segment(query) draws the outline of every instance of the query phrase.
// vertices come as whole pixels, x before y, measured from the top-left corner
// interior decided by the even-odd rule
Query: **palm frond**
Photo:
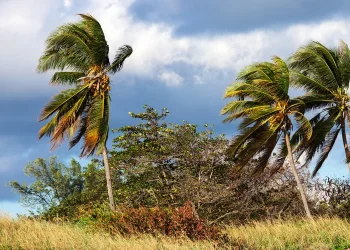
[[[108,57],[109,51],[109,47],[105,39],[105,36],[102,28],[100,24],[95,18],[88,14],[79,14],[83,19],[82,23],[81,24],[89,35],[94,39],[90,41],[92,42],[91,43],[90,47],[92,48],[91,52],[93,55],[94,60],[94,64],[106,67],[110,64]]]
[[[277,135],[280,131],[283,121],[280,122],[280,123],[270,127],[268,126],[264,126],[265,129],[262,129],[259,134],[255,133],[250,138],[250,139],[245,142],[244,146],[236,155],[237,161],[237,165],[241,168],[242,168],[251,160],[253,156],[258,156],[261,151],[265,148],[267,144],[276,138],[276,133]]]
[[[274,133],[272,137],[265,143],[260,153],[259,154],[256,165],[255,164],[253,174],[261,174],[267,166],[271,157],[272,154],[278,142],[281,135],[282,134]]]
[[[255,86],[251,84],[239,82],[237,82],[227,87],[224,96],[225,99],[228,98],[238,97],[239,98],[243,97],[248,96],[256,101],[258,101],[266,104],[270,104],[276,101],[276,98],[268,92],[269,91],[258,86]]]
[[[290,70],[291,82],[292,85],[298,88],[303,88],[307,91],[310,91],[315,93],[328,95],[332,94],[332,90],[330,89],[326,86],[317,81],[302,73],[300,73],[294,70]]]
[[[108,70],[109,71],[113,73],[115,73],[121,70],[123,66],[125,60],[131,55],[133,51],[132,47],[128,45],[123,45],[125,46],[120,47],[117,52],[115,56],[114,60],[110,66]]]
[[[78,83],[79,78],[84,77],[85,75],[85,73],[79,72],[56,72],[52,77],[50,83],[53,85],[77,85]]]
[[[311,123],[309,121],[302,113],[296,111],[294,112],[295,116],[295,119],[297,122],[298,123],[301,134],[305,135],[304,136],[304,140],[308,141],[309,140],[310,140],[312,135],[312,131],[313,131]]]
[[[92,155],[98,149],[97,153],[102,153],[98,150],[105,146],[108,134],[109,126],[108,128],[109,118],[109,95],[106,95],[102,97],[97,97],[92,101],[91,106],[88,113],[86,123],[87,127],[84,136],[84,143],[82,151],[80,156],[85,156]],[[103,117],[101,117],[101,113],[104,113]]]
[[[43,55],[40,57],[37,69],[38,72],[45,72],[50,69],[55,70],[63,70],[68,69],[76,71],[85,72],[93,63],[93,56],[90,48],[83,39],[83,38],[75,34],[65,32],[65,29],[58,28],[55,32],[50,35],[46,41],[46,48]]]
[[[341,41],[337,51],[338,61],[338,68],[340,72],[341,78],[342,87],[345,89],[347,89],[349,88],[350,76],[350,51],[348,46],[345,42]]]
[[[321,150],[321,153],[317,161],[317,163],[312,173],[313,178],[314,177],[322,166],[324,162],[327,158],[335,143],[338,135],[340,131],[340,128],[336,128],[336,129],[330,132],[327,136]]]
[[[288,98],[289,85],[290,79],[289,70],[287,64],[280,58],[276,56],[272,59],[274,63],[273,66],[273,70],[275,77],[275,81],[278,85],[280,89],[281,89],[283,93],[285,98]]]
[[[43,109],[39,117],[39,121],[42,121],[46,119],[65,105],[68,104],[68,106],[73,106],[76,100],[80,99],[81,95],[84,95],[83,91],[88,91],[88,85],[83,85],[83,86],[72,89],[65,90],[55,96],[54,97]]]
[[[311,42],[310,44],[304,47],[299,48],[292,56],[290,60],[289,66],[294,70],[302,74],[305,73],[311,77],[315,81],[322,85],[326,88],[333,90],[337,89],[339,85],[338,84],[336,70],[336,64],[331,54],[327,48],[317,42]]]

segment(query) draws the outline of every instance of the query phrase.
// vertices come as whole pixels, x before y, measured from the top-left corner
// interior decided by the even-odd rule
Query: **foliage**
[[[315,198],[317,202],[317,206],[320,213],[324,215],[333,216],[338,216],[344,218],[350,219],[350,179],[331,179],[329,177],[322,181],[316,181],[314,185],[315,185]]]
[[[305,106],[304,102],[299,99],[291,99],[289,95],[289,89],[290,79],[289,70],[285,62],[281,59],[277,57],[273,57],[273,63],[268,62],[258,63],[247,67],[239,73],[237,81],[227,88],[224,97],[233,99],[222,109],[221,114],[227,116],[223,122],[229,122],[240,119],[239,134],[234,139],[230,146],[229,153],[230,157],[236,161],[239,168],[243,168],[252,158],[256,158],[255,165],[255,172],[260,173],[267,167],[276,146],[280,143],[280,149],[277,153],[276,161],[272,164],[279,169],[283,164],[287,156],[286,140],[285,135],[290,133],[293,128],[292,119],[294,116],[294,121],[298,126],[296,140],[308,140],[312,134],[312,129],[311,125],[304,115]]]
[[[317,159],[313,173],[313,177],[317,173],[324,163],[333,147],[340,132],[341,132],[345,151],[345,158],[349,165],[350,171],[350,150],[349,152],[346,131],[346,124],[349,120],[349,98],[348,91],[350,79],[350,51],[347,44],[342,41],[337,49],[330,49],[318,42],[312,42],[305,46],[298,49],[292,56],[289,64],[291,68],[292,83],[297,87],[302,88],[308,92],[299,98],[305,102],[306,111],[314,111],[310,120],[314,131],[310,141],[300,146],[297,153],[298,157],[304,156],[305,165],[308,165],[318,152]]]
[[[226,161],[224,153],[229,141],[222,135],[214,136],[212,130],[197,131],[197,126],[184,121],[181,125],[173,124],[166,121],[169,111],[164,108],[161,113],[151,107],[145,106],[145,112],[139,114],[129,113],[135,118],[144,121],[136,126],[126,126],[116,130],[120,133],[113,141],[113,151],[111,151],[111,164],[118,172],[121,177],[118,193],[119,201],[129,206],[180,206],[188,200],[193,201],[198,209],[204,200],[208,200],[212,198],[207,196],[215,182],[220,182],[223,173],[230,169],[232,162]]]
[[[125,236],[130,235],[144,233],[155,235],[161,234],[163,235],[180,237],[185,236],[193,240],[201,240],[206,239],[217,240],[220,236],[219,231],[216,227],[208,225],[205,221],[198,218],[196,216],[193,209],[193,205],[191,202],[187,202],[182,206],[175,209],[170,207],[166,208],[155,207],[149,208],[142,207],[138,208],[129,208],[120,206],[117,213],[110,212],[106,207],[86,206],[81,208],[77,217],[72,220],[83,227],[93,231],[102,231],[107,232],[113,235],[117,235],[121,234]]]
[[[98,202],[99,199],[106,199],[106,189],[104,181],[104,174],[102,169],[98,160],[92,160],[86,167],[82,168],[79,162],[72,158],[69,167],[58,161],[57,157],[54,156],[47,160],[39,158],[32,162],[28,163],[25,169],[25,173],[36,180],[31,185],[21,184],[16,181],[9,182],[11,187],[20,194],[23,205],[34,209],[32,213],[51,217],[64,216],[68,214],[74,214],[77,206],[90,201]]]
[[[82,147],[81,156],[92,155],[97,149],[97,153],[102,153],[108,137],[109,126],[110,100],[110,80],[108,73],[114,74],[121,69],[126,58],[130,56],[132,52],[132,48],[128,45],[121,47],[118,51],[113,62],[111,64],[108,57],[109,49],[102,28],[98,21],[88,14],[79,14],[82,19],[79,23],[69,23],[59,27],[47,38],[45,50],[39,61],[37,68],[39,72],[45,72],[49,70],[61,70],[54,74],[51,80],[52,85],[61,84],[71,87],[58,94],[45,106],[41,113],[39,121],[42,121],[52,117],[50,121],[39,130],[39,139],[45,135],[50,137],[53,144],[53,148],[59,145],[65,137],[69,138],[71,147],[75,146],[83,137],[84,142]]]
[[[66,167],[63,163],[58,162],[57,158],[54,156],[47,160],[39,158],[34,161],[27,164],[25,170],[26,175],[36,179],[31,185],[21,184],[16,181],[10,182],[10,186],[16,190],[21,195],[21,199],[25,205],[29,206],[35,209],[39,212],[43,212],[50,208],[58,205],[63,201],[76,195],[81,193],[84,187],[84,180],[81,166],[76,160],[72,159],[70,163],[70,167]]]
[[[230,102],[223,108],[221,113],[228,116],[224,121],[229,122],[237,119],[241,119],[239,126],[239,133],[234,139],[228,151],[229,156],[235,161],[239,171],[247,165],[251,159],[255,159],[254,163],[255,167],[254,173],[262,173],[269,163],[277,145],[280,145],[277,154],[276,160],[272,163],[277,170],[283,166],[288,155],[289,164],[294,175],[307,216],[312,220],[312,217],[304,190],[296,169],[291,145],[291,141],[295,145],[306,143],[312,137],[312,126],[308,120],[304,115],[305,109],[305,105],[303,101],[297,98],[292,100],[289,95],[290,75],[288,66],[283,60],[278,57],[272,57],[272,63],[267,62],[259,63],[249,66],[238,74],[238,81],[228,87],[224,96],[226,98],[237,98]],[[290,135],[293,128],[293,122],[299,127],[291,140]]]

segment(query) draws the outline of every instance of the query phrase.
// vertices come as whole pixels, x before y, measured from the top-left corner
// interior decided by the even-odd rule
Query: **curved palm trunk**
[[[341,120],[341,127],[343,143],[346,157],[346,163],[347,161],[349,172],[350,170],[350,154],[348,145],[347,140],[345,124],[345,114],[344,114],[342,119]]]
[[[116,208],[113,195],[112,186],[110,170],[108,162],[108,158],[106,146],[104,146],[103,151],[104,164],[106,177],[107,186],[109,201],[109,203],[111,210],[115,212],[116,210]]]
[[[294,176],[296,180],[299,191],[301,196],[305,211],[307,215],[310,219],[314,219],[313,218],[310,212],[303,187],[301,183],[295,166],[291,148],[289,135],[286,131],[285,136],[286,145],[288,150],[288,156],[292,170]]]

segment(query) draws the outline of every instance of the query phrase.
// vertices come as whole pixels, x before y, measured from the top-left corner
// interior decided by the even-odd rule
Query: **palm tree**
[[[50,70],[58,70],[51,79],[51,84],[65,85],[70,87],[55,96],[43,109],[39,118],[39,122],[51,118],[48,123],[39,130],[39,139],[45,135],[51,137],[52,148],[56,148],[67,138],[72,149],[82,138],[83,142],[80,157],[103,153],[109,201],[111,209],[115,212],[115,207],[106,145],[109,129],[110,103],[110,78],[108,73],[114,74],[122,69],[125,59],[131,55],[133,49],[126,44],[120,48],[111,64],[108,57],[109,49],[102,28],[98,21],[89,14],[79,14],[82,19],[79,23],[70,23],[60,26],[47,38],[45,50],[38,63],[37,70],[41,73]]]
[[[255,158],[255,174],[264,170],[271,158],[277,145],[280,144],[280,148],[278,151],[278,157],[274,164],[281,166],[287,157],[298,186],[307,216],[312,218],[307,202],[304,191],[295,166],[293,158],[292,147],[290,141],[290,133],[293,128],[292,120],[299,126],[298,133],[299,138],[309,139],[312,134],[312,126],[304,115],[304,103],[298,99],[291,99],[288,94],[290,81],[290,77],[288,68],[285,62],[281,59],[277,57],[273,57],[273,63],[265,62],[256,64],[249,66],[239,74],[237,80],[239,80],[228,87],[224,95],[225,98],[237,98],[230,102],[222,109],[221,114],[227,116],[224,122],[230,122],[237,119],[241,119],[239,126],[240,133],[234,138],[228,153],[236,162],[240,171],[253,158]]]
[[[319,152],[317,162],[313,172],[313,177],[318,172],[335,144],[338,135],[341,131],[347,164],[350,172],[350,153],[347,140],[346,131],[346,123],[350,121],[349,100],[348,92],[350,77],[350,51],[347,45],[342,40],[337,49],[330,49],[318,42],[312,42],[306,46],[298,49],[291,57],[289,65],[291,69],[292,84],[307,91],[306,95],[300,98],[305,102],[307,111],[318,111],[310,121],[313,126],[313,135],[307,144],[305,143],[299,147],[298,156],[305,155],[305,164],[309,163],[318,151]]]

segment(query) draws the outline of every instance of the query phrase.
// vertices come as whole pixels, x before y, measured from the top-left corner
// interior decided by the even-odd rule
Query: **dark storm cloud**
[[[302,23],[313,22],[337,16],[347,16],[350,9],[350,2],[343,0],[335,0],[331,1],[323,0],[224,0],[171,0],[167,1],[161,0],[138,0],[131,7],[131,11],[136,18],[146,21],[153,22],[165,22],[177,26],[176,33],[181,34],[242,32],[250,30],[268,28],[280,28],[287,25]]]

